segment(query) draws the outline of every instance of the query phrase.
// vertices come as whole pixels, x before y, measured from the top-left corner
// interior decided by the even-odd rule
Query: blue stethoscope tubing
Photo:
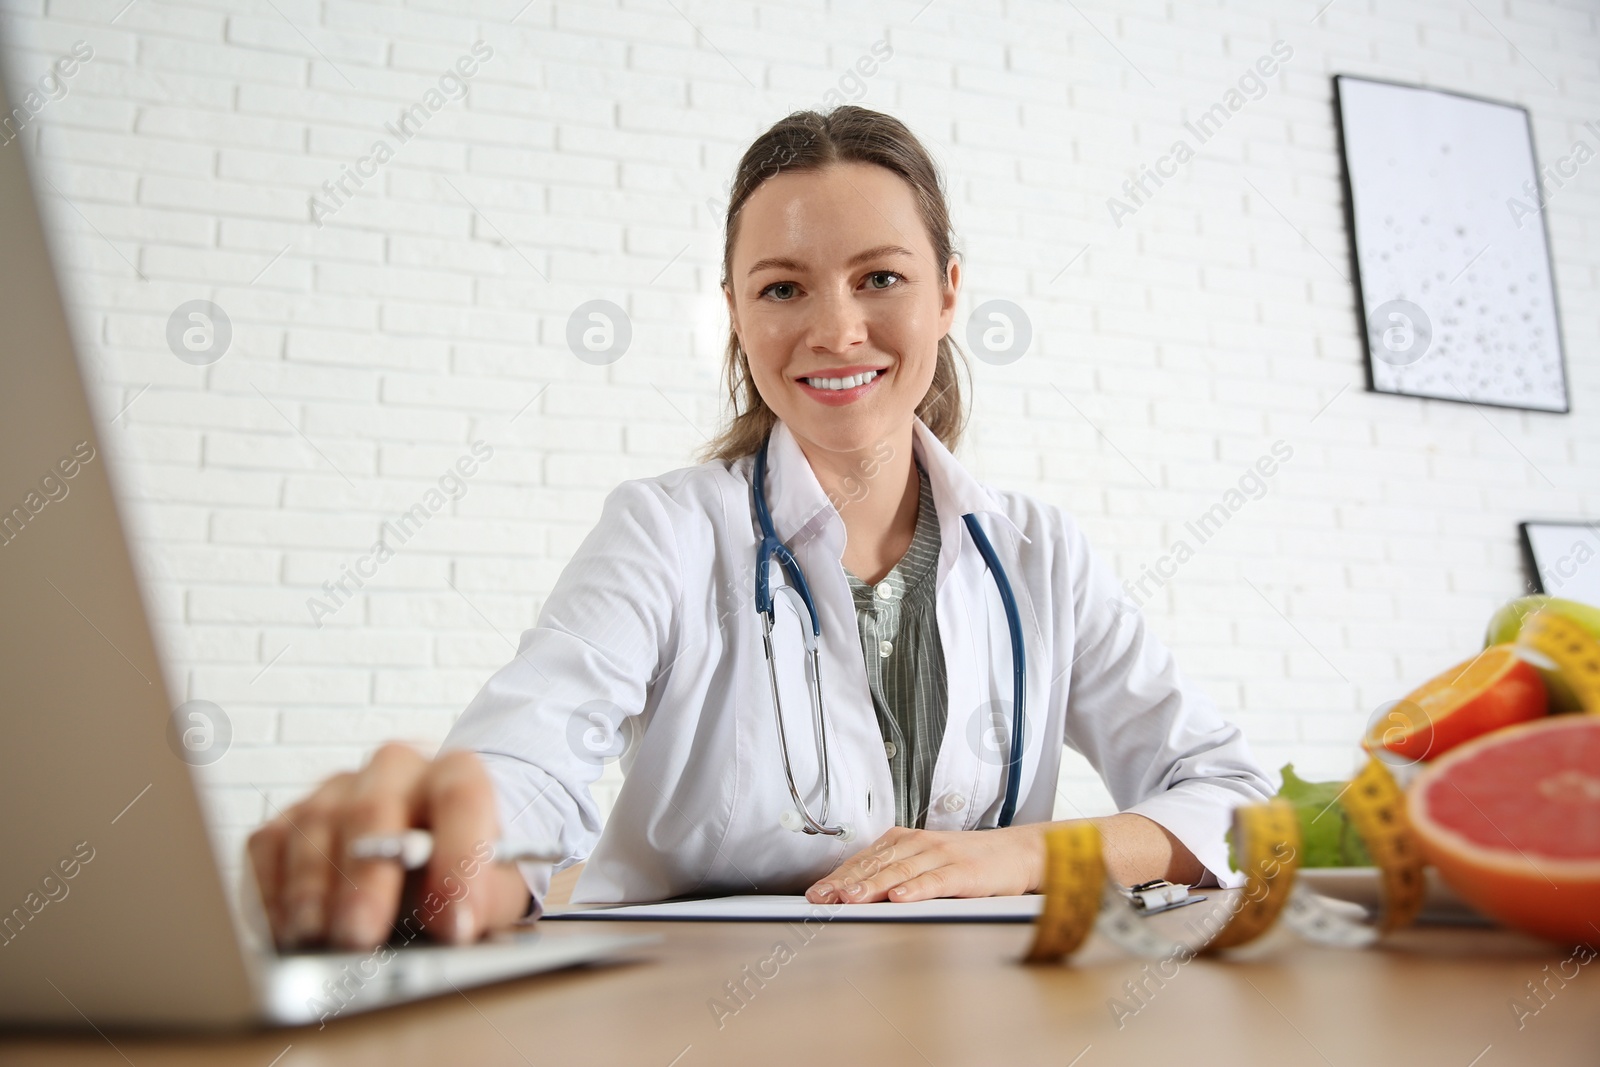
[[[855,835],[847,824],[828,826],[829,781],[825,719],[823,715],[819,666],[820,620],[806,579],[796,557],[774,533],[765,488],[769,434],[756,456],[752,487],[753,502],[762,533],[756,560],[756,607],[763,620],[763,637],[784,769],[795,810],[785,824],[789,829],[850,839]],[[804,635],[810,669],[811,701],[821,769],[823,796],[821,818],[814,818],[800,796],[792,774],[772,653],[771,634],[775,619],[775,606],[768,565],[776,558],[791,583],[779,590],[804,607],[812,625]],[[1026,671],[1024,645],[1019,615],[1010,582],[991,544],[972,512],[962,518],[996,584],[1005,610],[1012,649],[1014,690],[1013,717],[1004,801],[997,825],[1004,828],[1012,823],[1017,805],[1024,745]]]

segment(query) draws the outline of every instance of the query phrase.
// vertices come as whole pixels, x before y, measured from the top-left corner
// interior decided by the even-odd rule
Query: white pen
[[[414,870],[423,867],[432,855],[433,839],[429,830],[413,829],[397,834],[366,835],[353,840],[347,850],[349,858],[357,860],[391,859],[399,861],[406,870]],[[556,863],[565,857],[526,840],[503,838],[492,843],[490,856],[484,861],[501,863],[526,861]]]

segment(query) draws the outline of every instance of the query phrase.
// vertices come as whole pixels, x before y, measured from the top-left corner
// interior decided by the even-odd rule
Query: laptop
[[[175,706],[128,545],[111,476],[116,430],[99,431],[93,419],[20,141],[0,147],[0,635],[0,1026],[216,1028],[313,1023],[376,1007],[625,954],[660,937],[607,935],[535,926],[474,945],[453,947],[415,942],[387,953],[275,954],[257,899],[231,906],[207,833],[193,769],[167,741]],[[0,64],[0,118],[12,112],[10,85]]]

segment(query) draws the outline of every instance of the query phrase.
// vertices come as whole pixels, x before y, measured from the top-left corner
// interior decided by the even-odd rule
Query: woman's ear
[[[722,287],[726,302],[731,326],[737,336],[739,331],[738,312],[734,295],[730,286],[724,284]],[[742,349],[742,336],[739,343]]]
[[[961,272],[958,254],[952,252],[947,262],[945,283],[941,291],[941,300],[940,321],[945,333],[947,334],[953,321],[961,280]]]

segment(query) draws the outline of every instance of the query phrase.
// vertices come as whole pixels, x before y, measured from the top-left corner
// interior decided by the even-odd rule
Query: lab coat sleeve
[[[442,747],[476,750],[493,780],[502,834],[556,846],[564,858],[556,866],[528,863],[519,866],[534,896],[530,916],[541,915],[552,872],[588,858],[603,828],[590,786],[629,739],[637,736],[651,681],[669,661],[682,573],[676,537],[658,486],[646,479],[622,482],[606,497],[600,518],[556,580],[532,628],[523,632],[515,658],[492,675],[452,728]]]
[[[1200,885],[1242,886],[1244,877],[1229,868],[1226,838],[1234,807],[1267,799],[1276,791],[1250,753],[1241,729],[1223,720],[1209,696],[1187,678],[1070,515],[1063,514],[1075,626],[1066,718],[1066,743],[1082,753],[1102,776],[1119,810],[1137,813],[1158,823],[1180,840],[1207,869]]]

